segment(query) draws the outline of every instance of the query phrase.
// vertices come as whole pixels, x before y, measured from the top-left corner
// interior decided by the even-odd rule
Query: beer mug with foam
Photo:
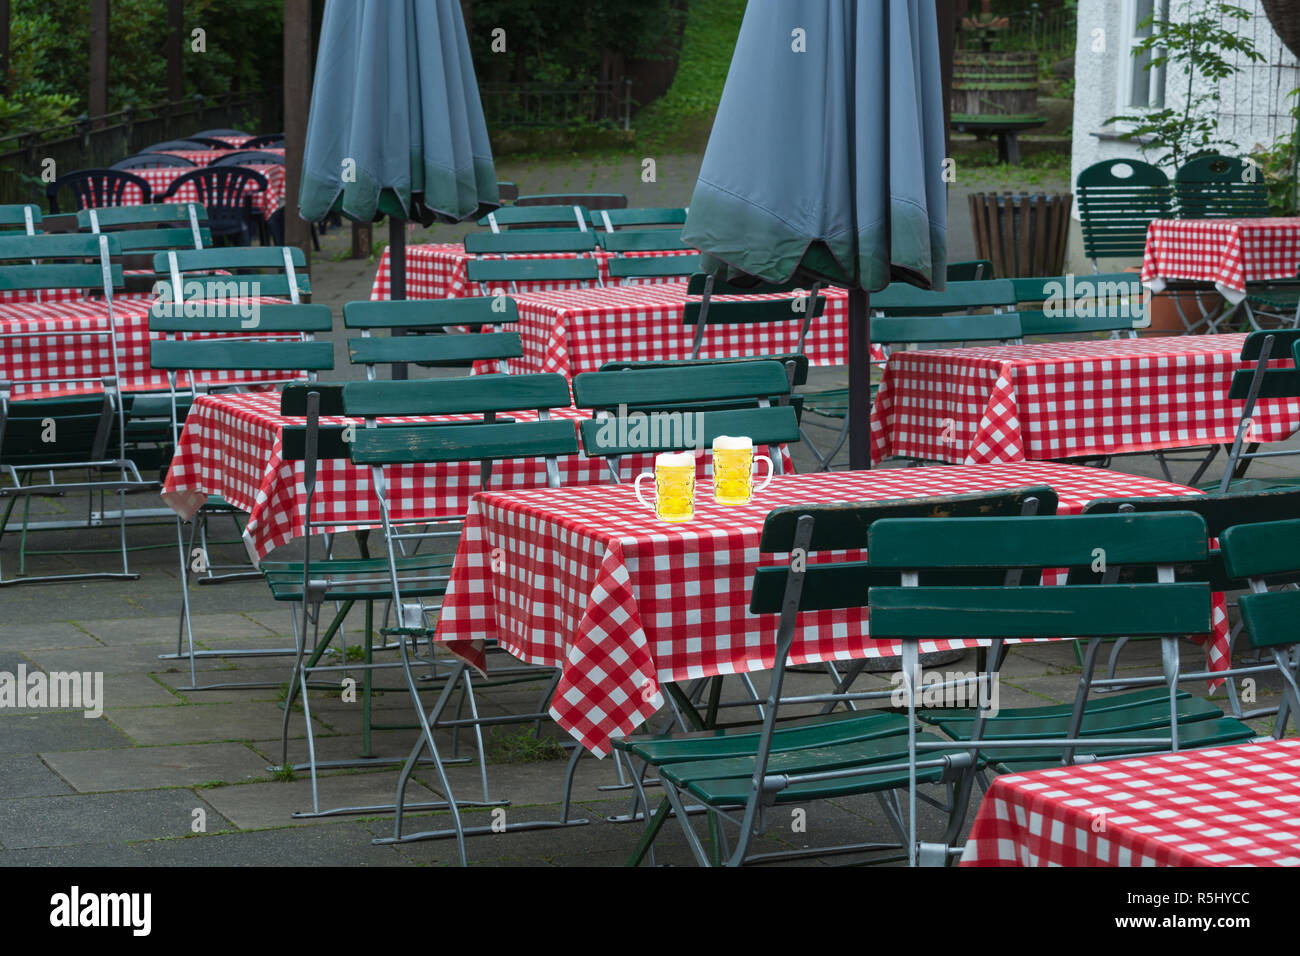
[[[719,436],[712,442],[714,498],[717,503],[732,505],[748,504],[754,491],[761,491],[772,479],[774,471],[772,460],[766,456],[755,456],[752,439],[745,437]],[[756,461],[766,462],[767,474],[762,483],[755,488],[753,480],[754,465]]]
[[[638,475],[634,483],[634,491],[639,501],[654,510],[660,519],[671,522],[686,522],[694,516],[695,456],[689,452],[675,453],[661,453],[656,456],[654,472]],[[643,479],[653,479],[655,483],[655,494],[653,504],[642,496],[640,484]]]

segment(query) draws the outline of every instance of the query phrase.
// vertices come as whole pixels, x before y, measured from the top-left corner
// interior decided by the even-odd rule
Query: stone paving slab
[[[78,791],[87,792],[190,786],[216,780],[230,782],[266,778],[266,761],[245,745],[233,743],[215,743],[56,753],[41,754],[42,759]]]
[[[0,760],[3,765],[3,771],[0,775],[0,800],[15,798],[33,797],[72,793],[74,789],[35,754],[5,754]]]
[[[362,824],[349,821],[340,826],[320,827],[291,827],[244,832],[195,835],[182,838],[135,843],[131,846],[137,865],[162,866],[407,866],[416,864],[395,848],[373,845],[373,835]]]
[[[181,789],[41,797],[0,801],[0,843],[7,848],[74,846],[78,844],[103,842],[106,837],[123,841],[181,835],[191,832],[192,811],[197,808],[205,810],[208,831],[226,828],[231,824],[193,791]]]
[[[274,781],[208,789],[204,791],[204,798],[241,829],[293,826],[314,826],[346,822],[355,818],[346,816],[293,819],[291,813],[312,810],[311,779],[304,773],[292,781]],[[320,808],[325,809],[346,806],[390,804],[394,797],[397,774],[395,769],[390,772],[355,773],[330,776],[319,781]],[[441,799],[415,781],[408,789],[408,800],[415,802],[430,802]]]
[[[7,624],[0,627],[0,654],[11,651],[20,652],[38,648],[72,648],[100,646],[100,642],[70,621],[38,621],[30,624]]]
[[[0,755],[66,750],[87,750],[105,748],[119,748],[131,745],[132,741],[103,718],[85,718],[80,711],[44,711],[39,713],[24,715],[0,713]]]
[[[154,745],[207,741],[280,740],[282,710],[270,702],[252,702],[245,704],[195,704],[183,706],[126,709],[109,708],[105,715],[138,745]],[[291,737],[304,734],[302,722],[290,726]],[[329,733],[322,728],[318,728],[316,733]]]

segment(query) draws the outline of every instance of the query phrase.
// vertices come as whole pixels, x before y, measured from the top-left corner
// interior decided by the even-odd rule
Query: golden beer
[[[749,504],[754,491],[763,489],[771,479],[773,471],[772,461],[765,456],[755,456],[752,441],[746,437],[717,436],[713,444],[713,463],[714,499],[718,504],[737,505]],[[768,467],[768,476],[756,489],[753,482],[753,467],[756,460],[765,461]]]
[[[695,458],[690,452],[678,453],[662,453],[656,456],[654,474],[639,474],[634,484],[635,493],[641,502],[654,510],[661,520],[677,523],[688,521],[694,516]],[[653,505],[642,497],[640,486],[642,480],[652,478],[655,483],[655,499]]]

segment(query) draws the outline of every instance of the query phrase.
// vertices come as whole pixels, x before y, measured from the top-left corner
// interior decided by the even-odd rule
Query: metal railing
[[[278,90],[265,94],[230,93],[126,109],[96,117],[83,116],[67,124],[0,137],[0,204],[35,202],[45,205],[45,188],[51,171],[55,177],[80,169],[105,167],[156,142],[185,137],[207,128],[224,127],[245,129],[254,134],[283,129],[282,99]]]
[[[570,127],[580,125],[606,125],[612,128],[630,129],[631,80],[620,82],[599,83],[580,88],[563,88],[529,84],[484,83],[479,86],[486,121],[489,127]]]

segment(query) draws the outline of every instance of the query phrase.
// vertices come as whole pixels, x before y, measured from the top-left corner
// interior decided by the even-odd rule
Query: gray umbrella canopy
[[[495,171],[460,7],[456,0],[329,0],[324,11],[303,164],[299,215],[314,222],[335,210],[358,222],[369,222],[381,214],[430,224],[435,221],[455,222],[481,215],[499,206]]]
[[[800,275],[871,292],[896,279],[942,288],[946,265],[946,190],[942,175],[945,152],[943,102],[934,0],[834,0],[795,4],[778,0],[749,0],[682,237],[704,253],[708,271],[751,274],[769,281],[785,281]]]

